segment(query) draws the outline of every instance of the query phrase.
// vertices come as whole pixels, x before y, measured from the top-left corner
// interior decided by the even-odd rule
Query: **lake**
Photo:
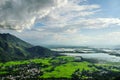
[[[110,55],[106,53],[83,53],[85,54],[77,53],[59,53],[61,54],[69,56],[76,56],[74,57],[80,56],[87,59],[95,59],[101,61],[114,62],[120,62],[120,57],[114,56],[115,55]]]

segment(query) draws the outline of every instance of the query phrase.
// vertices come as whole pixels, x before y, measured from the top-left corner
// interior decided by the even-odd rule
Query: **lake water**
[[[69,56],[76,56],[74,57],[79,56],[80,56],[84,58],[90,59],[94,59],[102,61],[113,62],[120,62],[120,57],[114,56],[115,55],[110,55],[106,53],[86,53],[82,54],[78,53],[59,53],[62,54]]]

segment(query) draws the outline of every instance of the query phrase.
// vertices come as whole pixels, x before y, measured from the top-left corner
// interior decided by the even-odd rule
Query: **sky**
[[[85,45],[120,45],[120,14],[119,16],[120,10],[120,0],[0,0],[0,33],[10,33],[32,44],[37,45],[72,45],[76,46]]]

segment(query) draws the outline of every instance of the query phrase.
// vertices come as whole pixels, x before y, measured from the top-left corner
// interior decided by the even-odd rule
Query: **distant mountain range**
[[[0,34],[0,61],[4,62],[4,61],[19,60],[33,58],[40,57],[44,57],[51,56],[54,54],[52,54],[53,52],[47,48],[39,46],[34,46],[16,37],[15,36],[8,33],[6,34]]]

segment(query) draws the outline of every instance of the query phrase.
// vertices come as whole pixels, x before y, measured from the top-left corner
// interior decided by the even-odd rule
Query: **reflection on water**
[[[80,56],[84,58],[91,59],[102,60],[110,62],[120,62],[120,57],[114,56],[115,55],[110,55],[106,53],[89,53],[91,54],[86,53],[82,54],[78,53],[59,53],[62,54],[69,56]]]
[[[54,48],[50,50],[56,51],[61,54],[63,55],[72,56],[80,56],[86,59],[93,59],[99,61],[115,62],[120,62],[120,56],[116,56],[119,55],[120,55],[120,49],[115,50],[117,49],[103,48],[99,48],[85,47],[80,47],[74,48],[76,47],[71,48],[67,48],[66,46],[66,48],[62,47],[63,48]],[[110,55],[111,54],[113,55]],[[118,55],[115,55],[116,54]]]

